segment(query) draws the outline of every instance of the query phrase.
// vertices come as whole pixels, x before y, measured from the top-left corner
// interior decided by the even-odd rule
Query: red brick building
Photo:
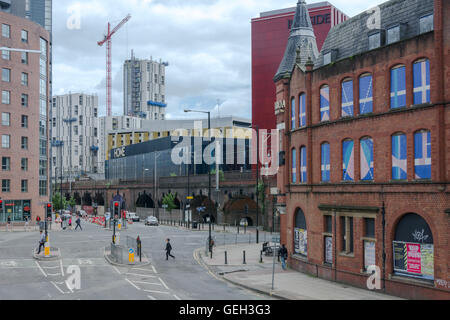
[[[252,34],[252,123],[262,129],[276,129],[276,118],[273,112],[273,106],[275,99],[275,89],[273,85],[273,77],[283,56],[289,36],[290,30],[294,18],[296,7],[260,13],[260,17],[251,20]],[[316,38],[318,50],[320,50],[330,29],[334,26],[348,19],[346,15],[327,1],[323,1],[307,5]]]
[[[299,1],[294,24],[284,57],[274,78],[277,95],[275,111],[282,138],[282,160],[278,176],[278,209],[281,214],[281,241],[289,247],[291,267],[327,279],[366,288],[371,266],[379,267],[381,289],[387,293],[413,299],[450,299],[450,259],[449,255],[450,201],[450,2],[443,0],[394,0],[380,5],[378,10],[362,13],[331,29],[319,55],[307,45],[311,28],[304,1]]]
[[[49,75],[49,42],[50,36],[48,32],[39,25],[27,19],[19,17],[0,11],[1,47],[11,48],[11,50],[1,50],[0,65],[2,76],[0,83],[1,98],[0,107],[0,159],[1,163],[0,172],[0,197],[3,201],[4,207],[0,212],[0,222],[5,222],[9,215],[12,221],[23,221],[25,217],[30,217],[34,220],[39,215],[44,218],[44,203],[48,201],[48,129]],[[28,52],[20,51],[16,50],[31,50]],[[40,54],[32,51],[40,51]]]

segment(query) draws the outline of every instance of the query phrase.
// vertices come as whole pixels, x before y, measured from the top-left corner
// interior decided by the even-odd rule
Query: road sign
[[[165,209],[169,208],[168,207],[168,205],[164,204],[162,207]]]
[[[134,253],[134,249],[132,248],[130,248],[129,251],[130,254],[133,254]]]
[[[191,196],[187,196],[186,199],[188,200],[192,200],[195,198]]]
[[[273,236],[272,238],[272,242],[276,243],[280,243],[280,237],[278,236]]]
[[[131,248],[129,250],[129,262],[132,263],[133,263],[135,259],[134,256],[134,250],[135,249]]]

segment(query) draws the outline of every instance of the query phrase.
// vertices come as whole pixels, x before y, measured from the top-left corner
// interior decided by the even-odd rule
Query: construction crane
[[[103,40],[98,42],[98,45],[101,46],[106,42],[106,93],[107,104],[106,102],[107,110],[107,116],[111,116],[112,110],[112,97],[111,93],[112,89],[112,82],[111,69],[112,71],[111,62],[111,50],[112,42],[111,38],[123,25],[131,19],[131,15],[129,13],[111,32],[111,24],[108,22],[107,34],[105,35]]]

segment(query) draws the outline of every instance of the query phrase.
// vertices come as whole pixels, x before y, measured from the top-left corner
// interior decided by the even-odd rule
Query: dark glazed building
[[[285,55],[275,76],[277,99],[275,110],[278,127],[282,129],[282,162],[278,176],[278,210],[281,215],[281,241],[286,244],[291,255],[289,259],[293,268],[326,279],[367,288],[367,281],[374,266],[380,276],[380,291],[412,299],[450,299],[449,243],[450,211],[450,2],[445,0],[393,0],[381,4],[378,10],[362,13],[332,28],[317,58],[303,45],[310,41],[311,26],[304,1],[299,1],[295,19],[297,29],[291,31]]]

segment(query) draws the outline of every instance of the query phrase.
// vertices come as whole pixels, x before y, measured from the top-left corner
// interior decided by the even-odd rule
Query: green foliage
[[[221,182],[225,181],[225,179],[224,172],[221,170],[219,170],[219,181]],[[212,169],[210,173],[212,175],[216,175],[216,169]]]
[[[67,206],[68,204],[71,208],[75,208],[76,206],[76,201],[74,197],[71,197],[69,201],[67,201]]]
[[[52,203],[54,211],[65,210],[67,206],[67,199],[66,201],[65,197],[61,197],[61,195],[59,192],[55,192],[57,193],[54,193],[52,199]],[[62,203],[62,207],[61,205]]]
[[[170,192],[163,197],[163,201],[162,202],[163,204],[168,206],[167,209],[169,212],[177,208],[177,204],[176,206],[175,201],[176,196]]]

